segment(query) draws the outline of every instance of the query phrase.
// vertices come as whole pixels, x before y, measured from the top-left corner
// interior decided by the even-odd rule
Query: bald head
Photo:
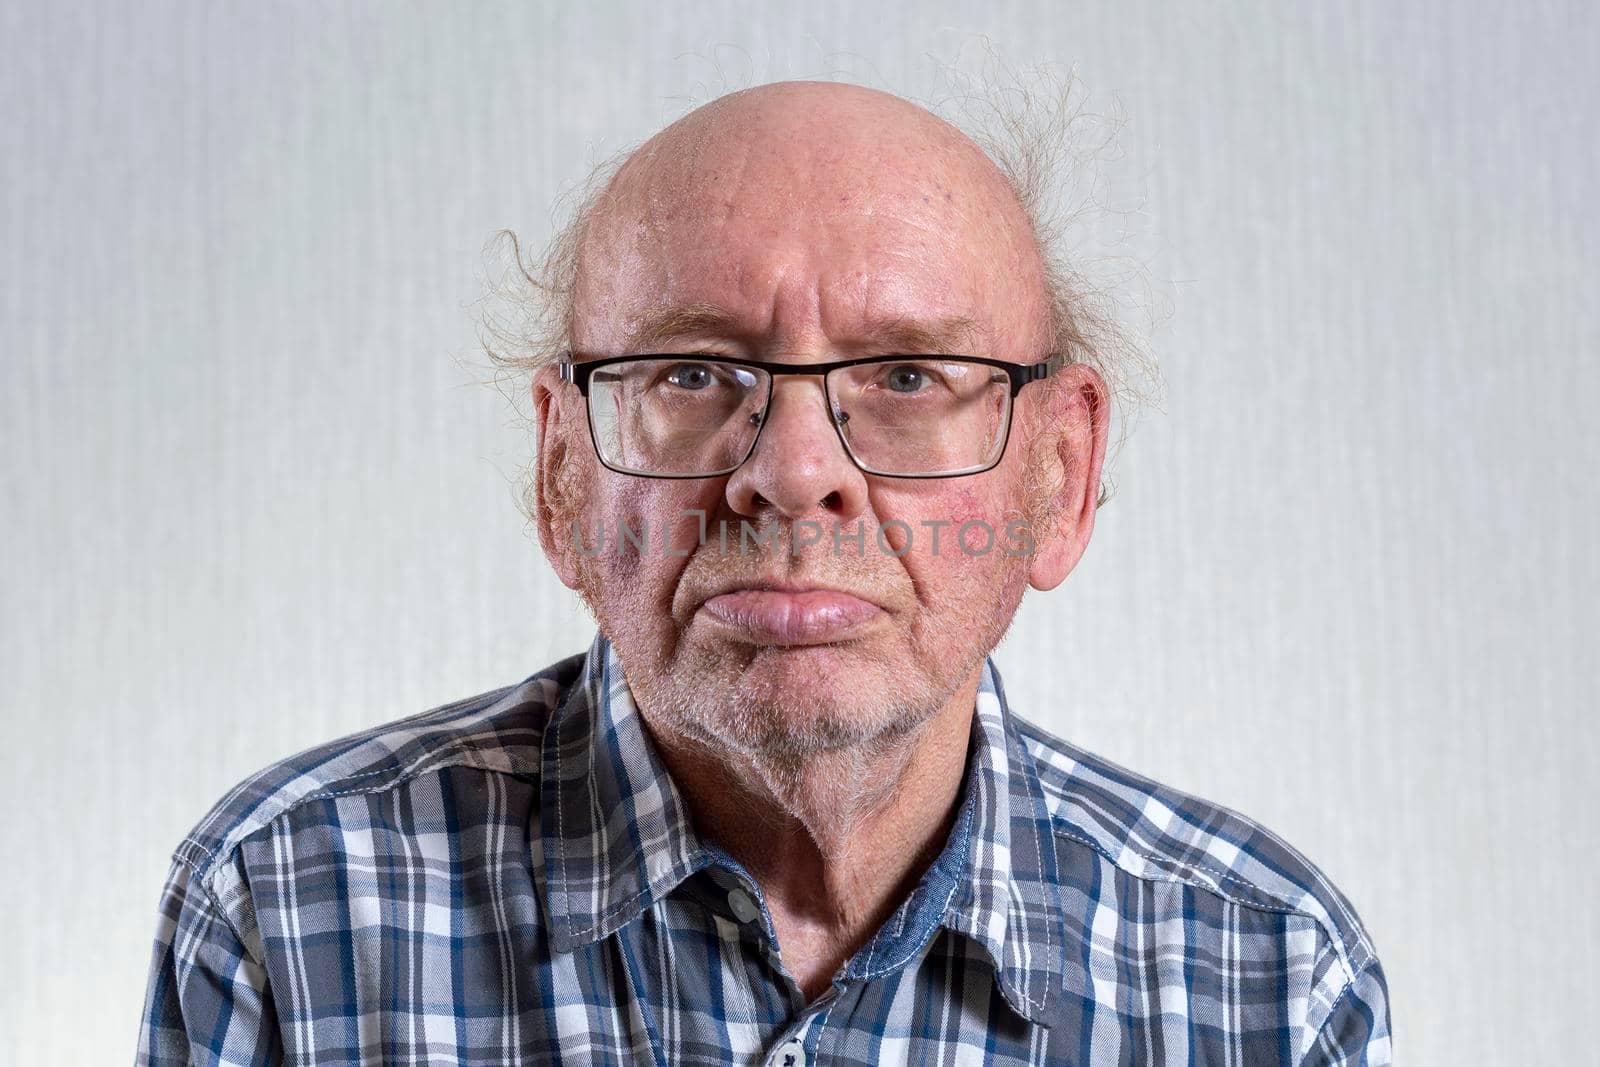
[[[1008,182],[985,153],[957,129],[918,106],[877,90],[825,82],[783,82],[730,94],[693,111],[646,142],[618,171],[585,228],[573,307],[574,346],[581,351],[622,352],[634,341],[640,318],[661,305],[717,302],[701,283],[739,298],[742,328],[765,333],[778,350],[795,345],[858,345],[885,319],[962,319],[973,323],[973,347],[1021,360],[1048,347],[1050,326],[1042,263],[1029,220]]]
[[[885,92],[847,84],[799,81],[768,84],[724,96],[692,112],[649,139],[623,167],[612,185],[620,200],[639,195],[651,206],[663,207],[678,193],[700,189],[712,193],[736,171],[748,168],[761,176],[774,200],[804,207],[806,185],[822,181],[843,197],[872,198],[892,193],[905,183],[936,192],[953,204],[958,194],[968,198],[957,210],[983,207],[1007,210],[1013,221],[1027,222],[1004,180],[990,159],[960,131],[917,105]]]

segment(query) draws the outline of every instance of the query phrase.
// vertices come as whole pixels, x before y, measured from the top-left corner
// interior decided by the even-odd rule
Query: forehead
[[[1043,307],[1042,276],[1028,220],[998,170],[968,140],[927,114],[897,101],[899,108],[794,108],[719,117],[657,135],[621,170],[592,221],[582,250],[574,310],[574,344],[581,349],[622,351],[662,337],[660,325],[696,322],[707,331],[760,345],[795,343],[867,344],[890,329],[940,328],[964,321],[979,345],[1014,348],[1029,343]]]

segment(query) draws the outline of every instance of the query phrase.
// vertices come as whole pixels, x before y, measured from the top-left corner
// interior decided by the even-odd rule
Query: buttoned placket
[[[795,1037],[784,1042],[776,1049],[772,1053],[767,1062],[770,1067],[807,1067],[807,1056],[803,1042]]]
[[[836,981],[825,996],[809,1006],[805,1013],[775,1038],[768,1054],[763,1062],[766,1067],[809,1067],[811,1057],[806,1048],[806,1038],[817,1019],[826,1017],[835,1001],[841,994],[843,987]],[[814,1044],[820,1045],[821,1035],[819,1027]]]
[[[839,997],[842,987],[836,982],[825,996],[808,1006],[803,1014],[775,1038],[762,1062],[767,1067],[809,1067],[812,1059],[806,1048],[806,1037],[814,1022],[820,1017],[825,1017],[835,1000]],[[741,925],[755,925],[764,933],[763,912],[755,897],[742,884],[736,883],[726,889],[726,900],[729,910]],[[775,963],[779,963],[781,953],[774,951],[777,946],[768,942],[765,948]]]

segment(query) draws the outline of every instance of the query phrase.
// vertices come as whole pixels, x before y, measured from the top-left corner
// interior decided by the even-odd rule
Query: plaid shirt
[[[511,686],[334,741],[272,765],[229,792],[178,846],[162,897],[138,1052],[138,1064],[602,1064],[1037,1063],[1388,1064],[1390,1049],[1385,979],[1372,944],[1347,900],[1295,850],[1244,817],[1149,781],[1050,736],[1009,710],[992,658],[984,665],[961,804],[946,846],[913,893],[811,1004],[782,965],[760,885],[729,855],[695,835],[684,803],[647,738],[611,644],[599,635],[591,647]]]

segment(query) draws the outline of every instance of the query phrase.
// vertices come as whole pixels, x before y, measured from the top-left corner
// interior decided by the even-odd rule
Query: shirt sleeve
[[[282,1046],[265,969],[247,948],[219,902],[189,864],[175,858],[163,891],[143,1011],[136,1067],[190,1067],[194,1065],[273,1065],[282,1063]]]
[[[1391,1067],[1392,1059],[1386,978],[1378,961],[1374,959],[1358,972],[1354,980],[1345,988],[1301,1063],[1301,1067]]]

